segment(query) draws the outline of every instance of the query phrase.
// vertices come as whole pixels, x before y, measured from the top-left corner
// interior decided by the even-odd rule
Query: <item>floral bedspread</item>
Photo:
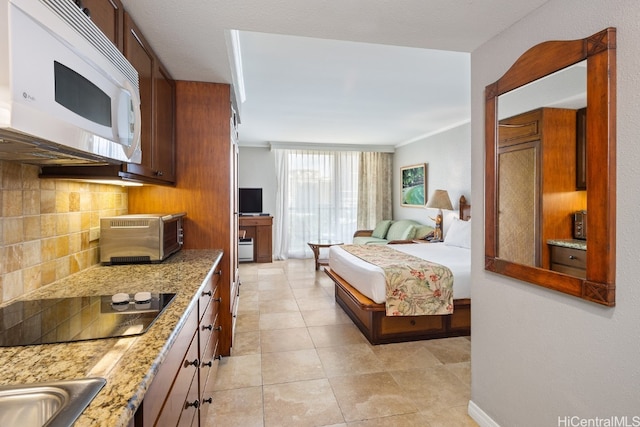
[[[387,246],[373,245],[344,245],[340,248],[362,259],[383,269],[386,277],[386,316],[440,315],[453,313],[453,274],[449,268],[393,249]]]

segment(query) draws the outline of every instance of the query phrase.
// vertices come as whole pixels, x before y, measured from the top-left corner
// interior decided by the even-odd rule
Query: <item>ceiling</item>
[[[344,0],[337,2],[322,0],[195,0],[188,2],[169,0],[122,0],[125,8],[140,28],[158,56],[175,79],[227,83],[234,84],[240,111],[240,146],[260,146],[273,142],[297,144],[314,143],[351,144],[390,147],[399,146],[470,121],[470,52],[548,0],[375,0]]]

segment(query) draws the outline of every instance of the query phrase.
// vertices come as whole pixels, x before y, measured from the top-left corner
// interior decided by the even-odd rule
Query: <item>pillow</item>
[[[426,236],[433,231],[434,231],[434,227],[427,225],[418,225],[420,226],[415,226],[415,234],[414,238],[419,239],[425,239]]]
[[[384,239],[386,235],[388,230],[392,223],[392,220],[383,220],[378,223],[372,233],[372,237],[382,238]]]
[[[455,246],[470,249],[471,237],[471,221],[464,221],[456,218],[451,225],[446,235],[444,240],[444,244],[450,246]]]
[[[415,232],[415,227],[414,229],[415,222],[411,220],[397,220],[392,224],[387,233],[386,240],[406,240],[413,239]]]

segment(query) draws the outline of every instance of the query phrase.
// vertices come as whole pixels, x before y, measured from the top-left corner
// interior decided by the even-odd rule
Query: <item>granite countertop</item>
[[[572,239],[549,239],[546,244],[552,245],[570,248],[582,250],[587,250],[587,244],[586,240]]]
[[[222,256],[222,250],[182,250],[160,264],[105,266],[96,266],[54,283],[24,296],[21,300],[81,296],[108,295],[120,292],[133,293],[144,291],[176,294],[174,299],[145,334],[133,337],[101,339],[77,342],[0,348],[0,385],[18,384],[95,377],[104,377],[107,381],[105,386],[77,420],[75,426],[127,426],[141,402],[147,389],[191,310],[197,309],[196,293],[205,280],[212,267]]]

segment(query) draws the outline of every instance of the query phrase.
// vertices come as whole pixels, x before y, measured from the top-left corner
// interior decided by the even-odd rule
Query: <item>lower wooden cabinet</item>
[[[219,315],[221,302],[219,281],[221,271],[217,262],[207,279],[194,297],[195,306],[188,315],[185,323],[146,393],[142,403],[135,416],[135,426],[145,427],[158,426],[202,426],[208,410],[214,402],[212,390],[213,379],[218,363],[218,345],[221,328]]]
[[[551,245],[551,270],[582,278],[586,278],[586,251],[581,249]]]

